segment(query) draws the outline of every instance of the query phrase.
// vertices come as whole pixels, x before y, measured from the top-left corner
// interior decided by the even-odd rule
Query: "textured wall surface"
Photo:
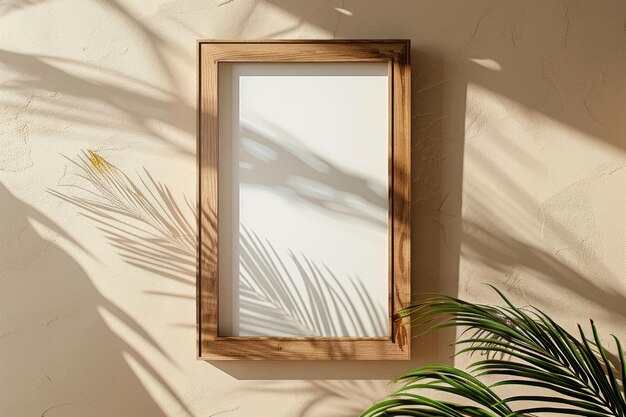
[[[387,392],[386,379],[421,363],[450,362],[449,333],[418,339],[412,362],[330,363],[210,363],[195,361],[194,247],[196,38],[408,38],[412,39],[414,148],[413,259],[414,286],[418,291],[438,290],[487,303],[497,299],[482,283],[495,283],[518,303],[540,306],[569,328],[593,316],[603,333],[626,337],[625,220],[626,154],[626,3],[622,1],[394,1],[194,0],[154,1],[92,0],[7,0],[0,3],[0,417],[276,416],[352,416]]]

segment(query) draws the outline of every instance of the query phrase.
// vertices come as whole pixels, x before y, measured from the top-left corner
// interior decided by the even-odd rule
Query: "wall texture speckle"
[[[622,1],[463,1],[125,0],[11,0],[0,2],[0,369],[0,415],[4,417],[61,416],[108,417],[149,417],[353,416],[390,390],[385,380],[421,363],[449,362],[451,334],[438,334],[416,340],[412,362],[328,363],[210,363],[195,361],[194,251],[196,38],[410,38],[412,42],[414,147],[413,158],[413,278],[416,291],[440,291],[489,303],[497,299],[484,283],[496,284],[518,303],[538,305],[569,328],[593,316],[605,336],[613,333],[626,340],[626,168],[626,4]],[[87,178],[80,160],[135,192],[134,203]]]

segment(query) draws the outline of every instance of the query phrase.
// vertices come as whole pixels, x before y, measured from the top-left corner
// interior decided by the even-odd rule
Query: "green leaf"
[[[623,385],[626,378],[626,363],[620,341],[613,335],[618,351],[619,367],[613,367],[601,342],[595,323],[591,323],[596,350],[592,349],[580,325],[578,338],[567,332],[545,313],[535,307],[517,308],[498,288],[492,287],[504,302],[505,306],[491,306],[473,303],[445,295],[431,295],[423,301],[402,310],[400,316],[410,318],[411,325],[422,328],[421,334],[454,327],[462,330],[454,346],[462,346],[454,356],[469,355],[471,373],[444,365],[425,366],[408,372],[397,379],[406,383],[392,395],[392,402],[384,401],[370,408],[364,416],[429,415],[452,417],[463,416],[514,416],[535,413],[550,413],[596,417],[626,417],[626,402],[623,391]],[[496,391],[501,386],[533,387],[542,390],[539,395],[517,395],[501,398]],[[441,401],[428,397],[426,393],[444,393],[458,398],[462,403]],[[488,386],[481,382],[483,375],[501,379]],[[510,405],[523,401],[527,408],[513,410]],[[482,354],[481,359],[475,360],[473,354]]]

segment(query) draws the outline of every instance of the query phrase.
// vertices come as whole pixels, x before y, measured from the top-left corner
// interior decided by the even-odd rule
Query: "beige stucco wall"
[[[120,218],[88,213],[60,197],[75,194],[76,167],[71,163],[82,150],[92,149],[137,182],[150,176],[171,191],[172,201],[191,220],[184,198],[195,199],[195,38],[410,38],[412,42],[414,147],[413,260],[414,287],[418,290],[439,290],[488,303],[496,299],[483,283],[495,283],[519,304],[532,303],[544,309],[569,328],[593,316],[603,333],[626,337],[625,220],[626,162],[626,4],[622,1],[366,1],[220,0],[129,1],[9,0],[0,3],[0,417],[223,416],[353,416],[389,390],[385,380],[421,363],[449,362],[449,335],[436,335],[416,341],[411,362],[327,363],[208,363],[195,360],[194,262],[185,243],[175,260],[151,259],[114,231]],[[144,235],[135,238],[149,246]]]

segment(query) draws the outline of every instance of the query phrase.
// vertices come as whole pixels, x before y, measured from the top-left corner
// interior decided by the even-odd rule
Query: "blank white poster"
[[[388,332],[388,189],[389,82],[387,63],[219,63],[219,336],[387,336]]]

